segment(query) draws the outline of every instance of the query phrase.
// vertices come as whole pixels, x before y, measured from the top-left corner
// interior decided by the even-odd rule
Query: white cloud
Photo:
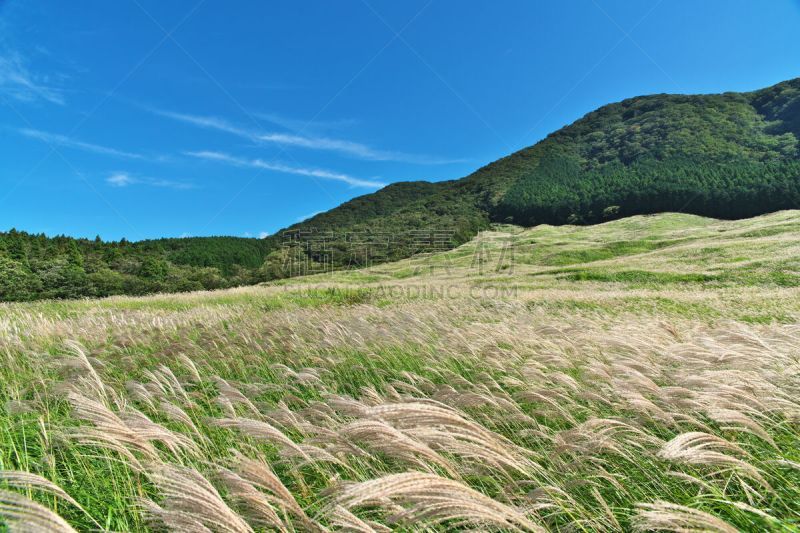
[[[82,141],[63,135],[50,133],[33,129],[26,128],[18,130],[19,133],[27,137],[39,140],[48,144],[86,151],[99,154],[132,159],[144,159],[143,155],[135,153],[119,150],[112,148]]]
[[[146,108],[150,111],[158,115],[162,116],[203,128],[216,130],[255,140],[257,135],[249,130],[235,126],[231,124],[223,119],[215,117],[194,115],[163,110],[152,108]]]
[[[333,130],[340,130],[355,125],[358,121],[351,119],[344,119],[329,121],[315,119],[311,121],[299,119],[289,118],[279,114],[273,113],[254,113],[258,119],[266,121],[279,126],[287,130],[295,132],[309,132]]]
[[[259,233],[259,238],[262,239],[263,239],[270,236],[270,233],[265,231],[263,231]]]
[[[105,181],[110,185],[116,187],[126,187],[137,182],[127,174],[123,173],[115,173],[108,177]]]
[[[144,185],[155,187],[169,188],[179,190],[185,190],[194,189],[198,187],[191,183],[168,180],[158,179],[146,178],[141,181]]]
[[[464,161],[457,159],[446,159],[429,156],[399,152],[378,150],[364,144],[347,140],[280,132],[263,132],[237,126],[223,119],[216,117],[195,115],[162,110],[151,108],[145,108],[156,114],[196,126],[228,133],[259,143],[275,144],[321,151],[329,151],[364,160],[381,161],[393,161],[420,164],[446,164]]]
[[[388,151],[377,150],[363,144],[346,140],[323,137],[311,137],[299,135],[280,133],[270,133],[257,136],[259,141],[316,150],[336,152],[364,160],[381,161],[394,161],[421,164],[444,164],[458,162],[462,160],[451,160],[436,158],[428,156]]]
[[[333,139],[321,137],[308,137],[299,135],[280,133],[270,133],[257,136],[259,141],[287,146],[292,146],[318,150],[331,151],[338,152],[364,159],[375,160],[395,160],[400,155],[395,155],[388,152],[382,152],[374,150],[365,145],[359,143],[343,140]]]
[[[179,190],[184,190],[196,188],[193,184],[183,182],[145,177],[134,177],[127,173],[123,172],[115,172],[106,179],[106,183],[113,187],[122,188],[134,185],[141,185],[153,187],[169,188]]]
[[[323,169],[295,167],[279,163],[272,163],[257,159],[248,159],[240,158],[219,152],[207,151],[200,151],[196,152],[185,152],[185,155],[196,158],[221,162],[240,167],[247,167],[268,170],[289,174],[305,176],[337,181],[343,182],[353,187],[378,188],[384,187],[387,183],[371,180],[365,180],[340,173]]]
[[[322,213],[324,211],[316,211],[302,216],[296,219],[296,222],[301,222],[309,219],[312,218],[317,215]]]
[[[59,105],[64,105],[65,101],[60,90],[49,85],[49,77],[33,74],[28,68],[25,60],[17,51],[7,50],[0,57],[0,91],[19,101],[26,102],[32,102],[42,100]]]

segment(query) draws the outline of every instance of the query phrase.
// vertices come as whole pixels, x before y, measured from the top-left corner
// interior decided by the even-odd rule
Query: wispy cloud
[[[421,164],[443,164],[457,162],[459,161],[437,158],[429,156],[389,151],[378,150],[361,143],[346,140],[323,137],[313,137],[283,133],[269,133],[256,136],[256,140],[263,142],[308,149],[335,152],[360,159],[376,161],[394,161]]]
[[[366,180],[333,171],[315,168],[296,167],[278,163],[267,162],[260,159],[246,159],[219,152],[209,151],[198,151],[194,152],[184,152],[184,155],[201,159],[216,161],[240,167],[245,167],[268,170],[282,173],[312,177],[343,182],[353,187],[378,188],[384,187],[386,183],[373,180]]]
[[[310,121],[306,120],[287,117],[283,115],[275,113],[264,113],[262,112],[253,114],[260,120],[265,121],[296,133],[301,132],[307,132],[311,133],[315,132],[326,131],[339,130],[353,126],[359,122],[355,119],[321,120],[315,119]]]
[[[271,132],[264,132],[238,126],[222,118],[181,113],[151,108],[146,108],[155,114],[169,118],[199,127],[220,131],[238,136],[257,143],[273,144],[314,150],[335,152],[339,154],[364,160],[381,161],[393,161],[409,163],[434,165],[463,162],[459,159],[445,159],[431,156],[392,151],[379,150],[358,142],[320,136],[310,136],[293,133]]]
[[[0,53],[0,91],[16,100],[24,102],[45,101],[59,105],[65,105],[65,100],[62,91],[50,85],[50,77],[35,74],[29,70],[25,58],[17,52],[12,50],[7,50]]]
[[[257,238],[261,239],[263,239],[271,235],[268,231],[262,231],[257,234]],[[256,238],[251,232],[247,231],[242,234],[243,237],[248,238]]]
[[[112,174],[106,179],[106,183],[112,187],[121,188],[137,185],[141,185],[153,187],[169,188],[179,190],[184,190],[196,188],[194,184],[183,182],[145,177],[136,177],[124,172],[117,172]]]
[[[225,132],[252,140],[256,140],[259,135],[247,129],[235,126],[221,118],[180,113],[164,110],[152,108],[146,108],[150,111],[158,115],[199,127],[209,129]]]
[[[301,222],[310,219],[319,214],[323,213],[323,211],[316,211],[311,213],[310,213],[297,218],[295,222]]]
[[[24,128],[17,131],[27,137],[39,140],[46,143],[67,148],[76,149],[103,155],[106,155],[131,159],[144,159],[145,157],[141,154],[124,151],[96,144],[85,142],[68,136],[46,132],[34,129]]]
[[[123,173],[117,173],[110,176],[106,179],[107,183],[115,187],[126,187],[135,183],[135,180],[127,174]]]

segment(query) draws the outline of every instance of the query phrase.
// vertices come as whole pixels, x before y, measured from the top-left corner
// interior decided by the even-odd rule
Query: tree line
[[[181,292],[224,288],[255,283],[266,279],[263,268],[266,257],[274,247],[272,240],[223,237],[154,240],[132,243],[127,241],[105,242],[98,238],[91,240],[60,236],[51,238],[41,234],[31,234],[13,229],[0,235],[0,301],[21,301],[50,298],[102,297],[116,295],[142,295],[160,292]]]

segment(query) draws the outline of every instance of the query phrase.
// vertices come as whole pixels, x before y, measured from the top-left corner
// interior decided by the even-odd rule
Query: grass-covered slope
[[[376,295],[384,291],[428,292],[462,285],[481,294],[483,290],[503,292],[509,290],[530,292],[540,306],[547,308],[586,308],[616,315],[623,311],[653,310],[685,313],[687,317],[726,317],[748,322],[790,321],[798,315],[770,308],[771,291],[785,289],[800,290],[800,211],[785,211],[745,220],[725,221],[678,213],[636,216],[591,226],[558,226],[542,225],[528,229],[501,224],[481,233],[470,242],[444,253],[428,254],[363,270],[337,272],[281,281],[284,286],[315,284],[323,286],[357,286]],[[800,308],[799,299],[794,312]]]
[[[370,269],[215,292],[97,300],[0,304],[0,521],[23,531],[328,531],[617,531],[622,530],[795,531],[800,523],[800,386],[798,362],[800,310],[800,212],[790,211],[743,221],[717,221],[684,214],[640,216],[595,226],[498,227],[447,253],[411,259]]]

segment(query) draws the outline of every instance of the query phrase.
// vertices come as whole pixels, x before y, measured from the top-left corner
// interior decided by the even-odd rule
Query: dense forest
[[[589,224],[637,214],[674,211],[728,219],[748,217],[777,210],[800,207],[800,78],[759,91],[713,95],[656,95],[639,97],[604,106],[531,146],[488,165],[459,181],[396,183],[290,227],[267,239],[205,238],[106,243],[12,232],[0,234],[0,300],[97,296],[219,288],[311,272],[397,260],[421,252],[462,244],[495,221],[529,226],[537,224]]]
[[[124,240],[116,242],[70,238],[62,236],[52,238],[13,230],[0,234],[0,301],[20,301],[47,298],[101,297],[121,294],[140,295],[161,292],[181,292],[206,289],[214,289],[256,283],[266,279],[262,267],[269,252],[273,249],[274,244],[271,240],[224,237],[165,239],[132,243]]]
[[[797,134],[800,121],[800,79],[755,93],[694,96],[660,95],[636,98],[601,108],[514,157],[528,157],[532,164],[516,179],[492,214],[494,219],[507,219],[523,225],[597,222],[607,218],[665,211],[680,211],[721,218],[742,218],[780,209],[800,206],[800,154]]]

